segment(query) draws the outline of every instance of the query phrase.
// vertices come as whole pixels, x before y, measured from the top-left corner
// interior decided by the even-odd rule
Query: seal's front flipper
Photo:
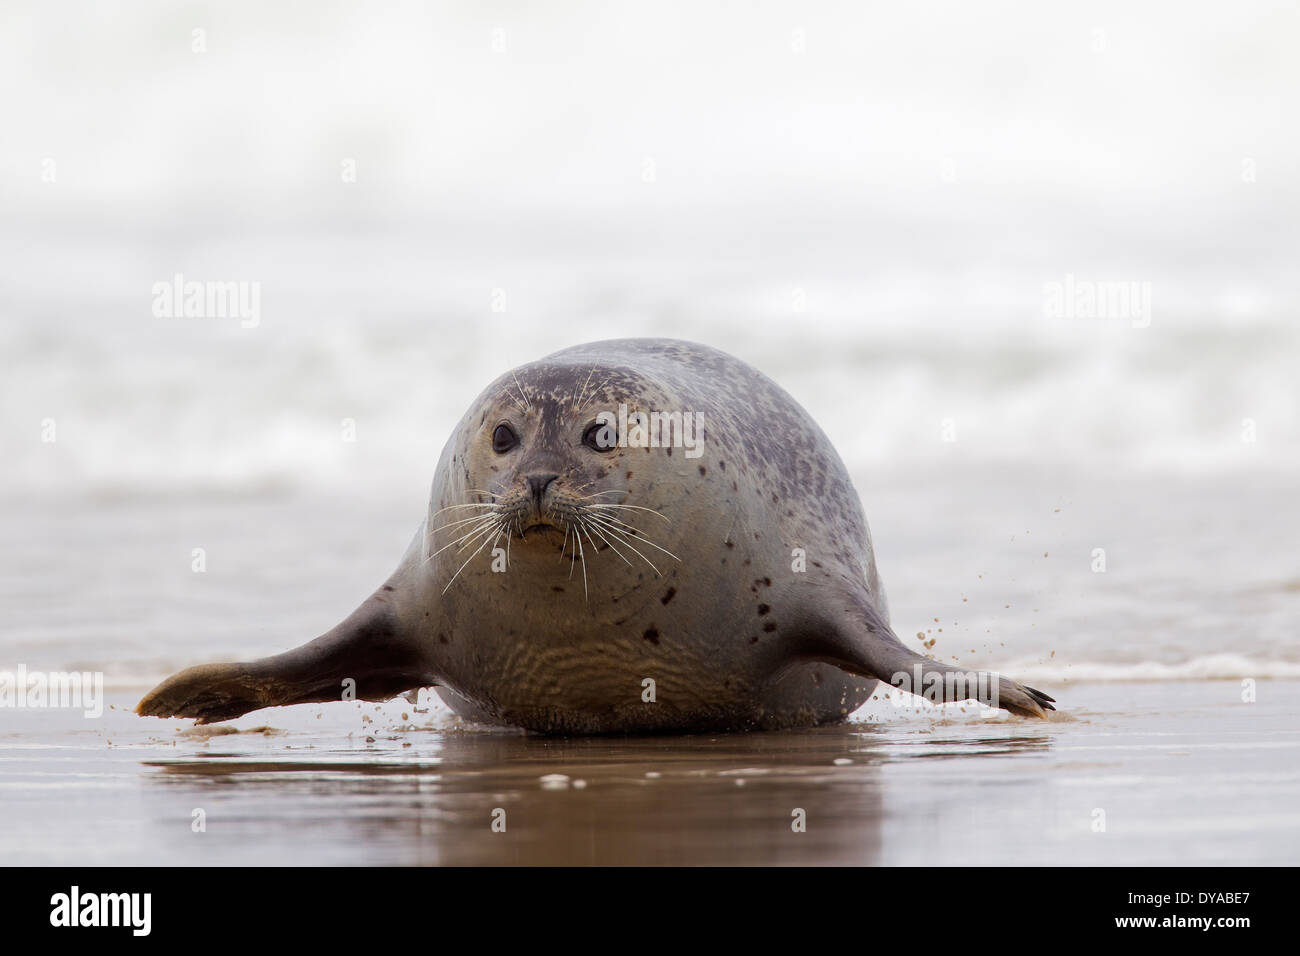
[[[827,608],[827,618],[801,636],[798,643],[800,657],[834,665],[856,676],[871,677],[937,703],[973,699],[1018,715],[1046,718],[1046,712],[1054,710],[1054,699],[1039,691],[992,672],[967,670],[929,659],[905,647],[882,617],[866,599],[853,596],[834,608]]]
[[[371,597],[346,620],[321,637],[286,653],[246,663],[209,664],[188,668],[162,682],[142,699],[135,710],[140,715],[164,717],[194,717],[201,724],[228,719],[265,707],[349,699],[385,700],[411,689],[436,684],[436,679],[411,643],[397,631],[392,607],[378,595]]]

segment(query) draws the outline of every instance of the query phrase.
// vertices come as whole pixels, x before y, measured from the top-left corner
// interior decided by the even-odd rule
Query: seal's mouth
[[[534,556],[550,552],[569,557],[570,575],[580,564],[586,598],[589,574],[599,569],[587,567],[591,560],[616,559],[632,569],[643,564],[657,576],[662,576],[661,565],[665,560],[681,560],[645,529],[651,519],[671,525],[671,520],[663,513],[645,505],[626,503],[624,489],[610,489],[578,493],[546,487],[539,499],[535,489],[517,488],[508,493],[482,492],[492,500],[479,499],[448,505],[431,514],[443,522],[429,531],[428,561],[451,550],[458,563],[443,593],[464,576],[460,573],[486,550],[496,563],[504,544],[505,566],[493,564],[492,571],[509,570],[511,543]],[[551,474],[539,477],[549,487]]]
[[[520,539],[526,539],[532,533],[533,537],[549,537],[563,534],[563,529],[557,524],[548,518],[532,518],[529,522],[522,524],[520,531]]]

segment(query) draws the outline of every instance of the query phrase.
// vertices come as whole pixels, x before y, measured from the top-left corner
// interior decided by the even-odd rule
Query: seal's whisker
[[[462,525],[470,522],[481,521],[490,516],[488,515],[477,514],[472,516],[448,523],[433,529],[427,533],[432,535],[444,530]]]
[[[426,564],[438,555],[474,535],[479,531],[490,526],[492,522],[497,517],[494,515],[476,516],[479,523],[468,530],[464,535],[449,542],[427,556],[421,564]]]
[[[618,516],[602,512],[591,512],[588,517],[597,518],[629,534],[634,537],[638,537],[650,541],[650,536],[645,531]]]
[[[588,526],[586,522],[580,519],[579,523],[582,530],[586,533],[588,542],[592,544],[594,554],[599,554],[599,546],[592,536],[590,526]]]
[[[491,515],[480,519],[481,523],[472,528],[460,537],[450,542],[431,554],[426,560],[426,562],[446,550],[459,544],[469,538],[476,538],[478,534],[484,530],[489,529],[497,519],[497,515]]]
[[[616,527],[633,537],[650,542],[650,538],[643,530],[616,516],[606,513],[597,511],[590,515]]]
[[[471,532],[463,538],[458,540],[463,542],[457,547],[456,552],[461,553],[469,547],[477,542],[484,536],[490,536],[496,525],[490,524],[482,529]]]
[[[587,387],[597,367],[593,365],[584,383],[580,394],[576,399],[573,406],[574,410],[580,410],[581,406],[579,404],[585,396]]]
[[[588,542],[592,545],[594,555],[595,554],[599,554],[599,545],[592,536],[591,530],[585,521],[580,521],[580,525],[587,535]]]
[[[621,542],[635,553],[652,568],[657,576],[662,576],[662,574],[654,563],[633,545],[626,534],[610,526],[605,526],[605,530],[618,537]]]
[[[581,499],[585,499],[592,496],[583,495],[580,493],[593,486],[596,482],[596,478],[572,486],[570,490],[572,496]],[[615,490],[594,493],[597,494],[616,494],[621,492]]]
[[[581,560],[583,572],[584,594],[584,601],[588,600],[588,592],[587,577],[585,559],[585,554],[582,547],[581,534],[574,534],[578,544],[579,554]]]
[[[478,529],[487,525],[494,517],[494,515],[479,515],[474,518],[480,523],[471,528],[466,534],[459,538],[453,540],[435,551],[431,552],[421,563],[426,564],[439,554],[463,540],[467,536],[472,534]]]
[[[517,399],[510,389],[508,385],[502,389],[501,395],[508,400],[523,413],[527,412],[526,406]],[[517,385],[517,377],[516,382]]]
[[[493,552],[496,548],[496,543],[500,538],[502,533],[506,533],[506,527],[504,522],[499,522],[496,535],[492,539]],[[509,535],[507,532],[507,546],[506,567],[507,571],[509,567]]]
[[[584,403],[578,410],[580,412],[585,409],[590,400],[593,400],[609,382],[612,378],[607,378],[607,379],[591,391],[591,399]]]
[[[468,548],[473,542],[478,540],[478,533],[477,529],[472,528],[466,532],[450,544],[455,544],[459,541],[465,541],[457,550],[462,551]],[[506,523],[506,519],[502,518],[498,515],[490,515],[486,523],[486,531],[489,531],[498,525]],[[465,538],[470,538],[466,542]]]
[[[635,510],[648,512],[657,516],[671,524],[671,519],[656,510],[642,506],[632,505],[595,502],[586,507],[605,509]]]
[[[447,511],[459,509],[472,508],[491,508],[495,507],[495,503],[489,502],[476,502],[472,503],[460,504],[448,506],[432,513],[429,517],[435,517]]]
[[[577,558],[577,551],[576,546],[570,546],[571,567],[570,569],[569,580],[572,580]],[[569,530],[572,526],[573,522],[566,522],[566,542],[568,539]]]
[[[524,400],[527,406],[526,411],[532,407],[531,403],[519,382],[517,375],[512,370],[512,376],[521,396]]]
[[[595,521],[627,538],[632,536],[629,531],[634,532],[637,541],[650,546],[670,557],[680,562],[679,557],[648,538],[642,531],[622,522],[612,525],[604,515],[588,515],[591,520]]]
[[[622,553],[598,527],[594,529],[597,533],[615,553],[627,563],[629,567],[634,567],[631,561],[626,558]],[[586,526],[590,535],[591,526]]]
[[[451,542],[454,544],[473,534],[478,528],[488,526],[495,520],[500,517],[499,513],[493,511],[492,513],[474,516],[471,520],[475,522],[470,528],[464,529],[460,532],[460,537]]]
[[[596,514],[587,514],[583,517],[596,526],[618,535],[618,539],[630,545],[637,542],[652,543],[636,529],[622,522],[613,521],[604,515]]]
[[[444,595],[467,565],[475,558],[492,539],[489,537],[484,539],[477,549],[465,561],[458,569],[441,593]]]

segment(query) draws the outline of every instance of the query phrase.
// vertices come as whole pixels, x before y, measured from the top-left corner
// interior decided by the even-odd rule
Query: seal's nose
[[[549,484],[557,478],[558,474],[536,474],[527,476],[527,483],[534,500],[540,508],[541,501],[544,493]]]

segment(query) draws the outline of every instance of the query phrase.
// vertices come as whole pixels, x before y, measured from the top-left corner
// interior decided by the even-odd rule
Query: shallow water
[[[435,707],[421,715],[408,703],[307,705],[249,715],[231,725],[196,730],[183,721],[149,721],[124,712],[135,698],[116,694],[103,721],[90,722],[67,712],[15,712],[0,733],[0,797],[6,815],[0,854],[8,863],[341,864],[622,864],[626,863],[1051,865],[1056,863],[1300,863],[1300,681],[1261,681],[1256,704],[1242,703],[1236,681],[1054,686],[1068,717],[1050,722],[983,716],[955,706],[943,717],[882,701],[866,706],[868,720],[811,731],[712,736],[555,739],[464,726]],[[805,810],[806,831],[792,831],[795,810]],[[205,811],[205,832],[193,831],[194,810]],[[505,832],[491,829],[497,811],[504,811]],[[1093,829],[1103,810],[1105,832]]]

